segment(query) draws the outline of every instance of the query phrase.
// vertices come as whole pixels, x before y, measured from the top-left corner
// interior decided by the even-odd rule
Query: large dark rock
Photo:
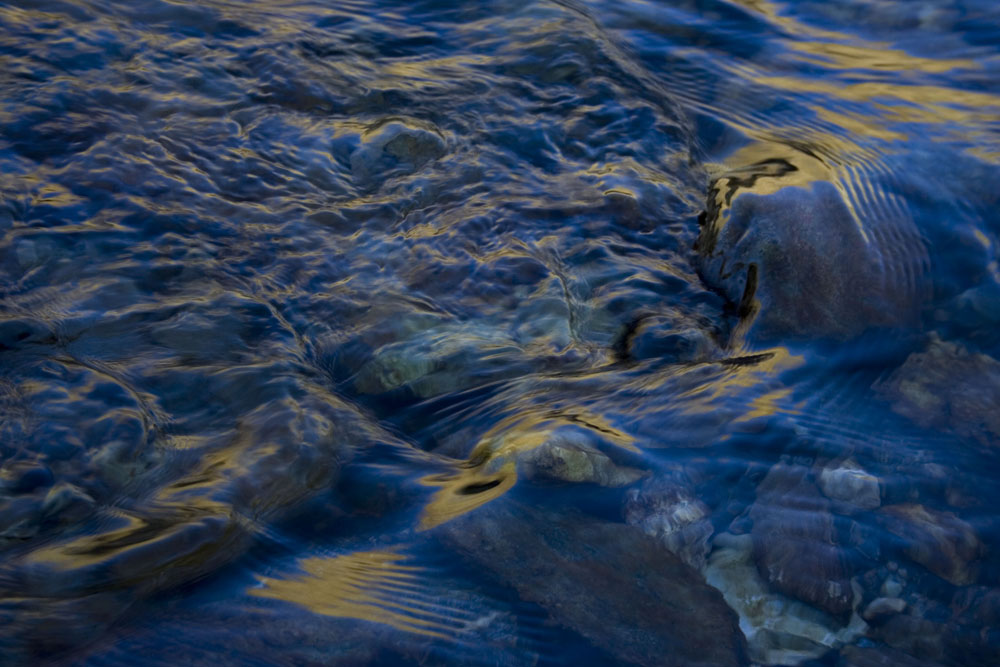
[[[786,160],[772,160],[732,172],[714,181],[710,189],[708,207],[697,244],[700,273],[706,282],[736,304],[754,340],[830,338],[844,340],[873,327],[900,325],[914,319],[917,313],[918,286],[909,264],[923,262],[924,253],[919,244],[895,244],[884,240],[886,236],[897,240],[905,235],[888,232],[893,223],[884,220],[866,227],[852,212],[833,183],[791,177],[798,169]]]
[[[623,663],[647,665],[734,665],[746,663],[746,648],[735,613],[726,605],[720,593],[706,584],[701,575],[640,531],[627,526],[573,514],[565,515],[525,506],[504,498],[487,504],[437,529],[445,543],[516,590],[522,598],[542,606],[555,622],[576,632]]]
[[[755,557],[761,574],[767,582],[779,591],[837,616],[844,616],[852,610],[854,596],[850,580],[851,576],[842,546],[837,541],[829,501],[823,497],[807,467],[779,464],[772,468],[758,488],[757,499],[750,512]]]

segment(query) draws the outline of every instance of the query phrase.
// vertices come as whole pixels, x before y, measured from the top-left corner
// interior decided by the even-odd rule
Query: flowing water
[[[588,0],[483,2],[364,0],[3,0],[0,15],[0,664],[315,664],[986,665],[1000,663],[1000,13],[995,0]]]

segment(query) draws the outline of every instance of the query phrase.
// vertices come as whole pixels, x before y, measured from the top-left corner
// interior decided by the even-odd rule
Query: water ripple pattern
[[[987,665],[1000,663],[1000,417],[1000,11],[993,0],[500,0],[496,2],[263,0],[4,0],[0,14],[0,664],[326,664]]]

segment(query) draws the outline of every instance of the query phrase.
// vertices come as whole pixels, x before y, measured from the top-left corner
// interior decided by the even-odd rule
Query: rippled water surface
[[[0,18],[0,664],[297,664],[990,665],[1000,663],[1000,14],[995,0],[734,0],[503,2],[264,0],[4,0]]]

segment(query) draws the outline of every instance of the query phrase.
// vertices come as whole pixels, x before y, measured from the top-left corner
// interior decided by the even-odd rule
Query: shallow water
[[[1000,663],[1000,267],[1000,12],[992,0],[494,2],[208,2],[35,0],[0,2],[0,664],[664,664],[983,665]]]

